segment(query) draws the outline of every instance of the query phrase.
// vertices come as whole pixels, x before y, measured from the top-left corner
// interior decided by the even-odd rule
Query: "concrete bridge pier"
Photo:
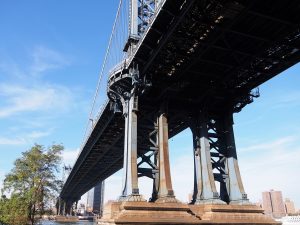
[[[72,213],[72,207],[73,203],[69,200],[67,200],[66,203],[65,207],[66,207],[65,211],[66,215],[71,215]]]
[[[213,204],[222,204],[226,203],[231,204],[250,204],[244,189],[239,169],[234,137],[232,112],[226,112],[218,115],[210,114],[207,112],[201,112],[197,115],[192,117],[190,124],[190,128],[193,134],[194,158],[194,187],[192,204],[202,204],[206,203]],[[216,181],[220,182],[220,192],[218,193],[215,183]],[[215,173],[213,169],[217,170]]]
[[[179,202],[175,198],[173,189],[172,185],[170,169],[169,153],[168,136],[169,129],[168,128],[168,122],[166,113],[164,107],[159,114],[158,121],[158,138],[159,148],[158,152],[159,156],[159,166],[158,164],[159,172],[159,181],[158,198],[156,202]]]
[[[123,105],[123,109],[125,120],[124,148],[124,157],[123,166],[124,170],[123,177],[123,183],[122,194],[120,198],[121,201],[145,201],[139,193],[138,183],[137,162],[137,119],[138,121],[136,110],[137,112],[137,98],[135,95],[134,90],[132,90],[128,98],[124,100],[125,104]]]
[[[211,154],[210,149],[211,149],[208,136],[208,119],[204,115],[200,113],[199,115],[195,116],[191,122],[190,128],[192,132],[193,136],[193,140],[194,168],[194,189],[192,199],[192,204],[224,204],[226,203],[220,200],[219,194],[216,188],[215,182],[211,160]]]
[[[59,197],[58,196],[57,203],[57,215],[62,215],[63,213],[63,206],[64,208],[63,204],[63,200]]]
[[[62,215],[65,216],[66,214],[66,202],[64,199],[63,202]]]
[[[122,108],[123,112],[125,126],[124,139],[124,146],[123,169],[123,177],[122,192],[119,201],[145,201],[139,193],[138,180],[137,157],[137,128],[138,118],[137,114],[138,108],[139,84],[140,86],[139,73],[137,68],[132,68],[127,71],[120,77],[111,80],[109,84],[108,91],[108,95],[112,102],[118,109]]]
[[[78,217],[76,216],[74,216],[73,206],[76,201],[76,206],[77,204],[78,198],[77,200],[73,199],[63,199],[59,197],[58,200],[58,207],[57,214],[55,218],[56,221],[61,222],[74,222],[78,221]]]
[[[226,181],[221,183],[221,197],[230,204],[250,204],[245,191],[244,188],[239,168],[237,155],[235,141],[234,137],[233,122],[233,112],[228,112],[230,113],[225,113],[216,120],[216,126],[219,137],[220,151],[225,156],[224,165],[225,170],[228,177],[224,180]]]

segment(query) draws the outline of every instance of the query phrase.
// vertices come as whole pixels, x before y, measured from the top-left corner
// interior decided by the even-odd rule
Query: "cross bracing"
[[[168,112],[169,138],[190,127],[191,119],[196,114],[203,111],[209,114],[206,120],[211,149],[212,164],[216,172],[215,179],[222,182],[227,176],[222,165],[223,153],[219,146],[219,137],[216,121],[223,125],[225,120],[220,117],[226,111],[238,112],[260,94],[253,89],[300,61],[300,24],[299,1],[294,0],[288,1],[204,1],[164,0],[154,13],[143,13],[147,15],[152,15],[147,24],[130,43],[130,52],[109,68],[106,75],[110,83],[116,82],[124,77],[130,69],[137,68],[139,72],[139,79],[149,84],[143,91],[139,98],[138,115],[138,155],[142,161],[151,164],[147,157],[155,145],[147,138],[155,129],[153,119],[162,102],[168,101]],[[111,110],[114,104],[107,102],[98,118],[94,120],[94,126],[86,141],[61,194],[63,198],[78,198],[97,183],[122,168],[123,156],[124,128],[124,119],[122,114]],[[150,174],[145,170],[140,169],[141,174]],[[229,129],[226,127],[218,130]],[[124,43],[128,40],[128,34]],[[124,45],[119,51],[123,50]]]

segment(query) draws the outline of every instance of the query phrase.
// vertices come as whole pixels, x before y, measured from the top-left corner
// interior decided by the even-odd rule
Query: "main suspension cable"
[[[82,148],[87,135],[89,127],[89,125],[92,121],[92,127],[94,121],[93,114],[95,106],[95,105],[99,92],[102,79],[109,53],[110,53],[111,45],[115,32],[115,30],[120,13],[123,0],[120,0],[119,3],[116,16],[114,22],[108,45],[108,47],[107,47],[104,59],[100,72],[97,84],[96,89],[93,100],[91,105],[91,109],[88,120],[83,138],[82,144]]]

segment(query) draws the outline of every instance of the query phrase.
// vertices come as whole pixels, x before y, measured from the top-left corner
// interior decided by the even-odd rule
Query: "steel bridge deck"
[[[139,99],[138,136],[147,135],[151,125],[148,120],[164,98],[169,100],[169,118],[170,138],[189,126],[188,113],[193,110],[199,110],[204,107],[216,113],[228,106],[236,105],[237,112],[248,103],[247,99],[251,90],[300,61],[300,4],[299,0],[279,1],[268,0],[262,1],[257,0],[215,1],[179,0],[175,1],[167,0],[141,39],[133,56],[126,61],[129,68],[133,63],[138,63],[141,76],[151,81],[152,85]],[[105,179],[122,168],[124,121],[121,114],[111,112],[108,103],[98,120],[61,192],[61,197],[67,199],[77,199],[101,180]],[[147,151],[147,143],[138,142],[140,147],[138,151]]]

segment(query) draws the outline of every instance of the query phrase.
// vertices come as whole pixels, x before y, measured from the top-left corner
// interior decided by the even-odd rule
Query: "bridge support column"
[[[238,163],[235,143],[233,127],[233,116],[231,112],[222,118],[221,121],[217,121],[220,125],[222,132],[223,136],[220,140],[220,144],[224,148],[223,152],[225,153],[225,170],[228,176],[226,180],[226,186],[227,192],[229,199],[229,204],[249,204],[249,200],[247,198],[247,194],[245,193],[240,173]]]
[[[63,200],[63,206],[62,215],[65,216],[66,214],[66,202],[67,201]]]
[[[221,201],[218,194],[215,183],[211,160],[210,145],[208,137],[208,124],[207,126],[208,121],[202,116],[199,118],[194,119],[191,128],[193,135],[194,159],[194,187],[192,203],[197,204],[225,204],[225,202]]]
[[[65,202],[65,215],[72,215],[72,203],[73,205],[72,201],[68,200]]]
[[[63,205],[62,199],[59,197],[58,198],[57,213],[57,215],[62,215]]]
[[[169,155],[168,138],[168,123],[166,115],[163,111],[159,116],[158,120],[158,124],[159,152],[159,185],[158,200],[155,202],[178,202],[174,196],[174,192],[172,186],[171,176],[170,169]]]
[[[124,115],[125,117],[125,124],[124,157],[124,163],[123,167],[124,169],[123,184],[122,195],[119,200],[132,201],[144,201],[139,193],[138,183],[137,162],[137,113],[136,115],[137,107],[137,97],[132,93],[128,100],[126,100],[124,105],[125,111]]]

